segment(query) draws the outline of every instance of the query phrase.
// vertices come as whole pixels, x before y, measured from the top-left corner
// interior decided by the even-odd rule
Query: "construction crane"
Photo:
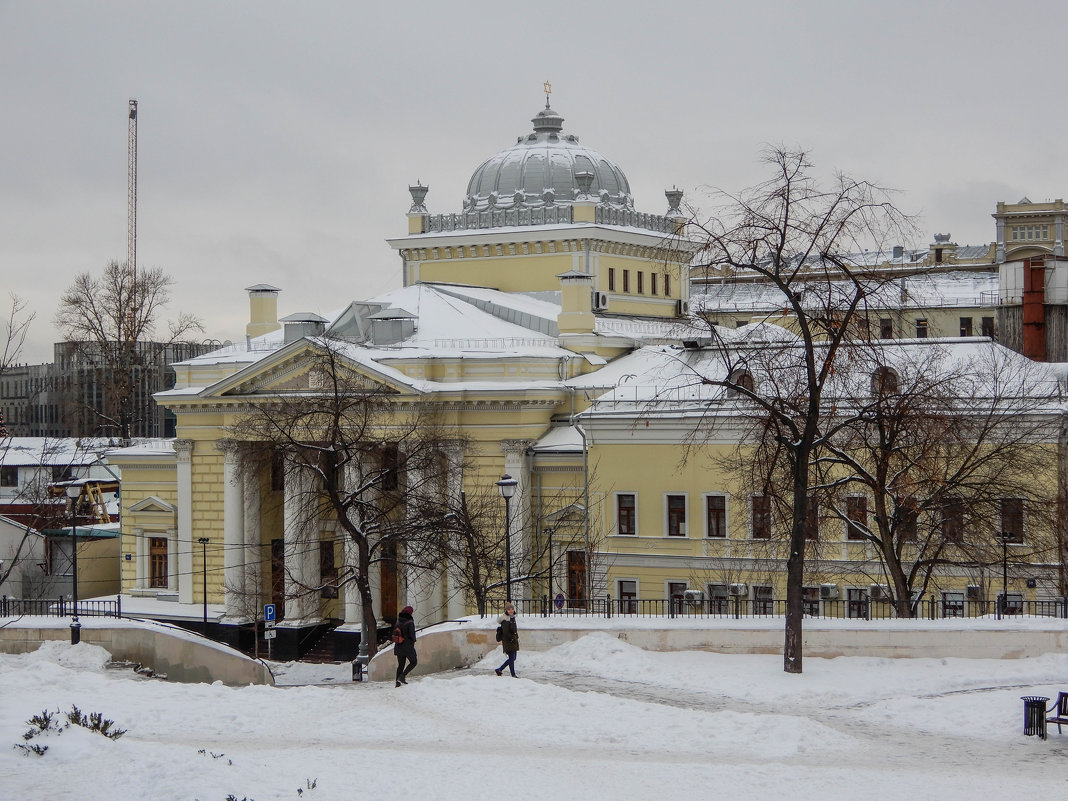
[[[138,101],[130,98],[128,116],[128,246],[127,261],[133,277],[134,286],[136,286],[137,240],[137,113]]]

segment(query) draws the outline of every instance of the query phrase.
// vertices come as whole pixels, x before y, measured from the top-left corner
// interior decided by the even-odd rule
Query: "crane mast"
[[[138,101],[130,98],[128,117],[128,251],[127,256],[128,268],[132,274],[134,287],[136,287],[137,233],[137,111]]]

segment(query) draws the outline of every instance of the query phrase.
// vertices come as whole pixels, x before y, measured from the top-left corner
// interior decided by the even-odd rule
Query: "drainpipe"
[[[1024,284],[1022,314],[1022,354],[1036,361],[1045,361],[1044,278],[1045,274],[1044,259],[1040,257],[1033,259],[1028,258],[1023,260],[1023,274]]]

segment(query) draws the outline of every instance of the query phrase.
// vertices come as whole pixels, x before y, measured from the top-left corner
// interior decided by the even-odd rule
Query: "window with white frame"
[[[638,584],[637,580],[627,579],[620,579],[617,583],[617,588],[619,603],[619,613],[624,614],[637,614],[637,602]]]
[[[632,493],[616,493],[617,532],[621,535],[637,535],[636,500],[636,494]]]
[[[726,501],[726,497],[722,495],[705,495],[706,517],[706,536],[710,538],[727,538]]]
[[[771,497],[767,495],[754,495],[751,499],[751,522],[753,539],[770,539],[772,518],[771,511]]]
[[[846,500],[846,514],[847,518],[846,529],[846,540],[858,541],[866,539],[868,513],[867,508],[867,498],[863,496],[848,496]]]
[[[729,585],[725,584],[709,583],[707,587],[709,603],[709,613],[719,615],[728,614],[730,610],[729,606],[730,602]]]
[[[1022,543],[1024,539],[1024,511],[1022,498],[1003,498],[999,500],[1001,532],[1007,543]]]
[[[686,494],[668,494],[665,499],[666,509],[667,536],[676,537],[687,537],[686,518]]]

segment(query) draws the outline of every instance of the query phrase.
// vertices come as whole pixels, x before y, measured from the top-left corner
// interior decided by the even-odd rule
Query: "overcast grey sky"
[[[565,131],[616,161],[627,174],[639,211],[664,213],[664,189],[676,184],[700,205],[700,186],[741,189],[762,179],[758,153],[765,142],[807,148],[821,171],[841,170],[897,188],[904,210],[921,214],[922,238],[948,231],[961,245],[991,242],[995,202],[1066,196],[1064,60],[1058,41],[1068,27],[1068,3],[912,0],[787,2],[509,2],[221,2],[47,2],[0,0],[0,290],[18,292],[38,314],[26,360],[50,360],[55,304],[74,274],[125,258],[127,235],[127,101],[139,99],[139,264],[167,269],[177,280],[167,315],[186,310],[204,318],[206,339],[240,339],[247,317],[246,286],[265,281],[281,288],[280,313],[330,310],[400,285],[400,261],[383,239],[405,233],[409,183],[430,184],[427,206],[434,212],[457,212],[475,166],[530,130],[530,119],[544,103],[542,81],[552,81],[552,105],[565,119]]]

